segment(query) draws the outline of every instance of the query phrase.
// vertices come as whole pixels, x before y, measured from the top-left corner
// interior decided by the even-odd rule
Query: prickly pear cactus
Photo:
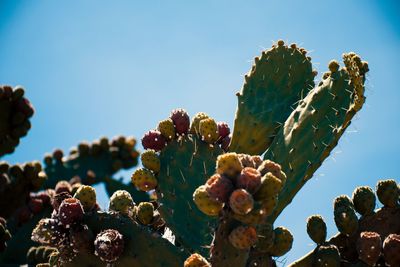
[[[7,85],[1,86],[0,84],[0,157],[6,154],[13,153],[21,138],[26,136],[31,127],[30,119],[34,113],[34,109],[28,99],[24,97],[25,90],[20,86],[12,87]]]
[[[375,210],[375,196],[374,192],[370,187],[364,186],[355,189],[351,199],[345,195],[337,197],[334,202],[334,217],[339,233],[327,241],[319,234],[317,248],[302,258],[288,266],[291,267],[312,266],[320,266],[318,262],[333,262],[331,266],[399,266],[400,262],[400,205],[399,201],[400,193],[399,184],[393,179],[378,181],[376,188],[376,194],[383,207]],[[321,216],[313,216],[308,220],[307,229],[311,239],[315,240],[316,233],[320,233],[327,227]],[[334,248],[336,255],[334,259],[330,255],[321,254],[321,247],[329,245]],[[318,218],[318,223],[314,223],[310,224],[311,218]],[[397,252],[393,253],[396,248]]]
[[[232,134],[227,123],[217,122],[205,113],[199,112],[191,119],[184,109],[173,110],[168,118],[159,122],[156,129],[147,132],[142,139],[144,150],[141,159],[143,167],[133,171],[131,185],[112,178],[118,170],[136,166],[139,154],[135,148],[135,138],[119,137],[110,141],[106,137],[91,144],[82,143],[66,157],[60,149],[45,157],[43,173],[38,164],[13,167],[0,163],[0,191],[16,199],[9,207],[0,200],[7,223],[1,220],[1,248],[8,246],[0,258],[0,263],[28,263],[44,266],[209,266],[217,267],[246,266],[276,266],[275,258],[286,254],[292,248],[293,236],[285,227],[274,225],[275,220],[327,157],[365,101],[364,82],[369,65],[353,53],[344,54],[342,69],[337,61],[331,61],[321,81],[315,87],[314,80],[316,74],[305,49],[279,41],[274,46],[255,59],[255,63],[245,79],[242,89],[237,95],[238,105]],[[318,246],[308,257],[294,264],[301,266],[341,266],[344,262],[352,264],[385,264],[397,267],[399,242],[398,221],[398,185],[393,181],[384,181],[378,184],[377,194],[384,207],[374,212],[376,198],[372,190],[364,187],[356,190],[352,199],[341,195],[334,204],[335,221],[341,233],[326,242],[326,225],[321,217],[315,216],[308,220],[307,231]],[[1,86],[0,95],[1,109],[0,120],[0,155],[12,152],[20,137],[26,134],[31,105],[22,97],[23,91]],[[96,201],[96,192],[90,185],[103,182],[111,199],[107,211],[101,211]],[[27,232],[32,232],[32,241],[26,241]],[[31,193],[40,188],[48,190],[37,193]],[[371,246],[380,251],[370,251]]]

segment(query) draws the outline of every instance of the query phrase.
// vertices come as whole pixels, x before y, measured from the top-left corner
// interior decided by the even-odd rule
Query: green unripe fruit
[[[307,232],[309,236],[314,242],[318,244],[322,244],[326,239],[327,232],[327,228],[325,223],[322,217],[318,215],[312,215],[314,216],[310,216],[307,220]]]
[[[196,114],[195,115],[192,119],[190,130],[190,133],[199,135],[200,133],[199,127],[200,123],[200,121],[204,119],[208,119],[209,117],[206,113],[202,112],[200,112]]]
[[[155,150],[152,150],[151,149],[144,151],[141,155],[141,160],[144,167],[154,172],[155,173],[159,173],[160,169],[160,160]]]
[[[129,192],[128,192],[124,190],[119,190],[114,192],[110,199],[109,208],[110,210],[122,213],[122,214],[129,215],[134,211],[135,204]]]
[[[142,202],[138,205],[137,209],[137,213],[136,216],[140,223],[147,225],[151,224],[152,220],[153,220],[154,206],[149,202]]]
[[[366,186],[362,186],[356,188],[353,193],[352,198],[354,205],[355,210],[363,216],[372,214],[374,211],[376,203],[376,199],[375,195],[373,191],[370,187]]]
[[[199,126],[199,132],[202,139],[204,141],[211,144],[216,142],[218,140],[219,136],[217,124],[214,119],[208,118],[209,119],[204,119],[200,121]]]
[[[86,185],[81,185],[77,190],[75,194],[74,193],[74,198],[77,198],[81,203],[85,211],[90,211],[95,206],[96,202],[96,192],[94,188],[90,186]]]
[[[277,227],[274,231],[274,241],[273,245],[270,249],[270,254],[273,256],[281,256],[285,254],[291,249],[293,241],[293,237],[289,230],[283,227]]]
[[[341,260],[339,252],[336,246],[332,245],[328,245],[326,246],[320,246],[316,249],[313,264],[313,266],[318,267],[328,267],[326,266],[333,267],[340,267],[340,260]]]
[[[165,119],[167,120],[160,121],[158,125],[158,131],[168,140],[172,140],[175,136],[175,128],[172,120],[170,119]]]
[[[388,207],[396,207],[398,204],[399,199],[400,191],[397,184],[395,180],[391,179],[387,179],[389,180],[383,180],[379,181],[376,187],[376,190],[379,201],[385,206]]]

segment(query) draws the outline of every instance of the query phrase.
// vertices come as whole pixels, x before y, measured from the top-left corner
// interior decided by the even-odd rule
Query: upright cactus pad
[[[270,49],[263,52],[261,56],[255,58],[255,62],[250,71],[245,77],[245,82],[241,91],[237,93],[238,101],[238,108],[237,108],[232,139],[230,146],[230,151],[251,154],[261,154],[267,149],[274,139],[275,136],[299,100],[303,98],[314,86],[314,78],[315,74],[312,69],[310,58],[306,56],[306,51],[301,48],[297,48],[295,44],[289,47],[284,45],[283,41],[280,41]]]
[[[168,226],[174,234],[176,242],[180,244],[189,251],[193,251],[198,252],[204,255],[208,254],[207,246],[211,243],[212,237],[210,232],[215,224],[216,220],[207,216],[197,209],[193,200],[193,194],[196,188],[205,182],[210,175],[215,171],[216,158],[223,152],[216,141],[219,138],[207,139],[202,138],[201,133],[188,133],[189,129],[188,121],[189,117],[183,109],[177,109],[172,112],[170,119],[159,122],[159,129],[164,127],[165,121],[173,121],[176,133],[176,137],[170,138],[170,133],[164,133],[168,135],[164,140],[168,140],[165,145],[155,148],[160,151],[158,156],[160,164],[159,172],[145,168],[136,170],[132,176],[133,183],[140,188],[144,179],[142,174],[139,178],[139,173],[149,173],[146,177],[153,176],[156,181],[151,189],[155,188],[159,205],[158,210]],[[197,197],[204,201],[208,201],[203,193],[199,192]],[[205,206],[212,205],[212,199],[210,203],[203,202]],[[209,214],[213,213],[216,207],[209,210]],[[145,162],[144,166],[150,168],[150,164]],[[145,155],[151,152],[145,151]],[[146,133],[144,138],[148,138]],[[141,190],[145,190],[142,186]]]
[[[288,180],[279,196],[278,207],[271,217],[273,221],[292,200],[295,195],[300,189],[313,175],[316,170],[329,155],[348,126],[356,112],[360,110],[364,102],[364,86],[365,74],[368,69],[367,63],[361,61],[359,57],[353,53],[343,55],[345,67],[340,69],[337,61],[332,61],[329,66],[330,71],[324,74],[324,78],[305,98],[300,100],[298,106],[290,115],[278,133],[264,157],[280,163],[288,176]]]

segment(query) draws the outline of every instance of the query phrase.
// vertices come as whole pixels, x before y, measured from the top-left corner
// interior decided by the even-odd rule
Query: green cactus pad
[[[208,251],[205,247],[211,243],[212,237],[210,231],[215,224],[216,220],[204,214],[198,209],[193,201],[193,193],[200,185],[204,184],[207,180],[215,171],[216,162],[217,156],[224,152],[217,146],[212,146],[202,141],[195,135],[188,135],[171,141],[160,153],[161,169],[157,177],[158,181],[157,194],[158,201],[160,204],[159,210],[164,219],[175,235],[178,242],[182,244],[185,248],[191,248],[195,251],[204,255],[208,255]]]
[[[364,102],[364,86],[366,63],[361,62],[357,55],[352,53],[343,55],[345,68],[326,74],[325,79],[302,100],[286,121],[275,138],[272,144],[263,157],[278,162],[287,175],[287,181],[280,194],[277,207],[270,218],[272,222],[292,200],[301,187],[308,181],[337,144],[339,139],[349,125],[353,117],[362,106]]]
[[[315,75],[312,70],[312,66],[310,60],[305,55],[305,50],[298,49],[295,45],[288,47],[281,42],[270,49],[262,53],[261,57],[257,57],[253,66],[249,73],[245,77],[245,82],[240,93],[237,94],[238,98],[238,106],[235,119],[232,139],[229,150],[232,151],[254,155],[261,154],[267,149],[283,124],[286,119],[292,111],[292,107],[315,86],[313,80]]]

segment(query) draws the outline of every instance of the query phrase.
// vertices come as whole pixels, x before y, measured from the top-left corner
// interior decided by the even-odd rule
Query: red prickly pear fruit
[[[148,131],[143,137],[142,140],[142,144],[145,149],[152,149],[156,151],[160,151],[161,150],[165,147],[166,143],[166,140],[164,136],[159,131],[155,130],[150,130],[152,131]]]
[[[257,241],[257,233],[255,228],[250,226],[240,226],[236,228],[229,234],[228,238],[230,242],[235,248],[244,250],[249,248],[254,245]]]
[[[396,234],[391,234],[386,237],[386,238],[383,243],[383,251],[385,262],[390,266],[400,266],[400,252],[399,254],[400,248],[400,235]]]
[[[63,192],[71,193],[72,189],[71,185],[68,181],[62,180],[64,181],[60,181],[56,184],[55,189],[56,194],[59,194]]]
[[[226,153],[229,149],[229,147],[231,140],[231,136],[226,136],[226,137],[222,139],[221,143],[221,147]]]
[[[59,208],[58,215],[58,217],[61,223],[68,229],[70,225],[83,219],[84,211],[82,206],[79,200],[74,198],[68,198],[63,200]]]
[[[176,109],[172,111],[170,117],[172,120],[175,126],[176,133],[180,135],[187,134],[188,131],[190,126],[190,119],[187,113],[184,109]]]
[[[359,259],[366,263],[370,266],[374,266],[379,259],[380,257],[382,246],[382,242],[379,234],[375,232],[361,232],[356,244],[357,250],[359,257]]]
[[[241,215],[243,215],[247,214],[252,211],[252,210],[254,206],[254,201],[252,196],[250,193],[243,189],[236,189],[231,195],[229,201],[230,206],[234,213]]]
[[[217,201],[221,202],[222,203],[228,201],[229,197],[232,192],[234,188],[232,183],[231,180],[219,174],[215,174],[209,178],[206,183],[206,190],[210,197]]]
[[[94,242],[95,250],[95,255],[99,257],[103,261],[109,263],[115,262],[120,256],[123,252],[124,248],[124,240],[122,235],[116,230],[112,229],[108,229],[99,233],[96,237]]]
[[[257,191],[261,184],[261,173],[255,169],[250,167],[245,167],[241,172],[240,176],[237,178],[236,185],[238,188],[242,188],[253,194]]]
[[[36,214],[40,213],[43,209],[43,201],[41,199],[37,198],[31,198],[29,201],[28,206],[30,210],[31,210],[33,214]]]
[[[51,200],[50,195],[46,192],[40,192],[36,194],[33,194],[32,193],[31,198],[39,199],[43,201],[42,202],[45,206],[45,204],[49,204]]]
[[[230,132],[230,130],[229,125],[225,122],[219,122],[217,123],[219,138],[219,142],[223,142],[222,141],[225,137],[229,136]]]
[[[57,213],[61,204],[64,199],[70,198],[72,197],[69,193],[65,192],[61,192],[63,193],[53,195],[51,198],[51,204],[53,208]]]

